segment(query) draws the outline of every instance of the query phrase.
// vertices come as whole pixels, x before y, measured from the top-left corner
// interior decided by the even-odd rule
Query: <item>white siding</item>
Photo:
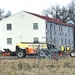
[[[39,42],[46,42],[46,40],[41,37],[46,37],[45,32],[45,20],[42,19],[30,14],[23,12],[21,12],[17,14],[9,17],[1,21],[0,24],[1,25],[0,28],[0,40],[1,38],[0,43],[0,49],[7,48],[12,49],[10,50],[15,50],[15,46],[17,42],[33,42],[33,38],[36,37],[40,38],[39,39]],[[38,30],[33,30],[33,23],[38,23]],[[12,38],[12,45],[7,45],[7,38]],[[12,23],[12,30],[7,30],[7,29],[6,25],[10,23],[11,25]]]

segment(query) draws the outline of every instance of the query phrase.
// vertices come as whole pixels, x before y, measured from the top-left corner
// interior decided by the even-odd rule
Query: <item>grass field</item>
[[[28,58],[25,58],[21,59],[1,59],[0,62],[0,75],[38,75],[38,63],[38,58],[30,58],[32,59]],[[63,57],[61,58],[57,61],[53,59],[49,60],[49,61],[44,58],[41,58],[40,60],[40,64],[39,71],[40,69],[39,73],[40,72],[39,74],[42,75],[75,75],[75,58],[71,58],[70,56],[66,57]]]

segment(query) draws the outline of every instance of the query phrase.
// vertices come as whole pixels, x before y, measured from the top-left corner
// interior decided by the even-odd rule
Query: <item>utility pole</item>
[[[39,44],[38,51],[38,75],[40,75],[40,46]]]

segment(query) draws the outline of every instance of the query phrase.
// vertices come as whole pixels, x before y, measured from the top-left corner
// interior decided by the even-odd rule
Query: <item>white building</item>
[[[0,26],[0,48],[1,50],[5,48],[9,48],[11,50],[15,50],[16,43],[19,42],[38,42],[36,41],[42,42],[46,42],[47,40],[47,43],[56,44],[56,45],[58,48],[59,49],[58,45],[72,45],[72,46],[74,45],[73,40],[74,42],[73,35],[73,26],[68,25],[58,20],[57,20],[43,16],[36,14],[24,11],[20,12],[16,14],[2,20],[1,19]]]

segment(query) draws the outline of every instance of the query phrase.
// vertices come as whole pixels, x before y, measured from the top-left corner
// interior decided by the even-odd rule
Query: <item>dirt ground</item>
[[[40,59],[40,64],[38,69],[38,58],[30,58],[16,59],[0,59],[0,75],[75,75],[75,58],[73,58],[69,56],[67,57],[62,57],[57,61],[53,59],[52,59],[48,61],[47,59],[43,58]]]

